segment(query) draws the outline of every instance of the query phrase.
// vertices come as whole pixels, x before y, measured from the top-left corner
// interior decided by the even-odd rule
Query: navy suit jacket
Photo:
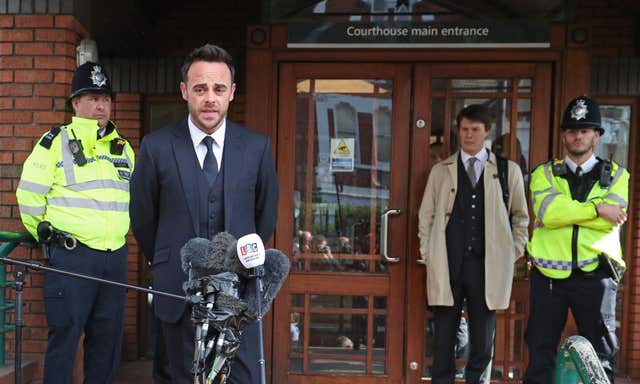
[[[186,119],[178,123],[167,126],[144,137],[130,184],[131,197],[130,212],[133,232],[144,254],[151,262],[154,289],[183,295],[182,284],[188,277],[181,269],[180,249],[189,240],[199,235],[197,178],[200,171]],[[275,229],[278,204],[278,184],[269,137],[232,123],[227,120],[222,165],[224,169],[224,229],[237,238],[249,233],[257,233],[266,244]],[[164,322],[174,322],[179,320],[185,310],[185,303],[157,295],[154,300],[156,315]]]

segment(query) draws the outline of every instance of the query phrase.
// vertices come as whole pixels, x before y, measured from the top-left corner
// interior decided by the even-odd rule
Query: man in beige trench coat
[[[434,384],[454,382],[455,368],[454,346],[462,308],[466,303],[470,335],[470,353],[465,372],[466,383],[489,383],[495,330],[495,311],[509,306],[515,260],[522,255],[527,241],[529,219],[523,177],[518,165],[511,161],[505,162],[504,182],[508,189],[508,201],[504,201],[499,172],[498,158],[484,146],[491,128],[491,120],[486,106],[476,104],[465,107],[457,116],[457,133],[461,150],[432,167],[419,212],[420,262],[426,265],[428,303],[434,310],[434,359],[431,378]]]

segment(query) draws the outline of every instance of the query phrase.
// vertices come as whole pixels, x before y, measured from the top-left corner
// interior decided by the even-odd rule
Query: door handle
[[[388,256],[388,219],[389,215],[396,215],[402,212],[398,209],[390,209],[382,214],[381,227],[381,251],[383,256],[387,262],[395,263],[400,261],[400,257],[392,257]]]

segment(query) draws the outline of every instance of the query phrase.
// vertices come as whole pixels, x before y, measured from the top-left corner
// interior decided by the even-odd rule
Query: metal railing
[[[15,330],[15,324],[6,324],[6,311],[15,308],[15,304],[13,302],[6,300],[5,288],[14,286],[13,282],[6,281],[6,265],[0,262],[0,367],[5,367],[5,337],[6,333]],[[34,242],[34,240],[28,232],[12,232],[0,231],[0,257],[6,257],[18,246],[24,242]]]

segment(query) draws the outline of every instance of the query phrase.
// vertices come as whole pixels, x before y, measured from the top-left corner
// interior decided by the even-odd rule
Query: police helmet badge
[[[571,114],[571,118],[578,120],[585,119],[588,113],[589,112],[585,103],[586,101],[583,99],[577,99],[575,104],[572,108],[570,112]]]
[[[90,75],[91,81],[92,79],[93,84],[99,87],[103,87],[106,83],[107,79],[100,66],[96,65],[92,67],[92,70]]]

